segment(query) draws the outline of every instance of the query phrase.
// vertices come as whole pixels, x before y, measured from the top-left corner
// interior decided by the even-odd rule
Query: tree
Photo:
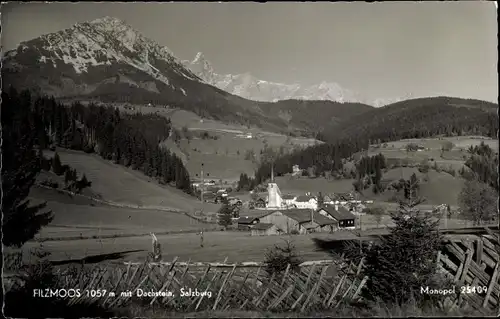
[[[362,293],[367,300],[382,300],[387,303],[400,305],[413,299],[422,307],[432,296],[420,293],[420,288],[428,286],[434,289],[439,287],[436,271],[436,256],[442,245],[442,236],[438,231],[439,220],[433,221],[430,214],[425,214],[414,208],[418,200],[410,199],[405,203],[401,203],[400,210],[391,216],[396,226],[390,229],[390,235],[381,238],[380,244],[375,244],[366,254],[364,274],[368,279]]]
[[[492,221],[497,213],[497,205],[498,195],[493,188],[475,179],[466,181],[459,195],[459,201],[462,212],[466,217],[474,222],[474,225],[478,225],[482,222]]]
[[[54,155],[52,163],[52,169],[55,174],[59,176],[60,176],[65,173],[58,153],[56,152]]]
[[[406,146],[406,151],[409,152],[416,152],[418,149],[418,145],[414,143],[408,143]]]
[[[3,223],[2,227],[3,237],[3,244],[7,246],[21,247],[26,242],[34,238],[41,228],[49,224],[54,217],[51,211],[40,212],[46,207],[45,203],[31,206],[27,197],[32,186],[41,170],[41,162],[34,149],[34,145],[37,133],[33,126],[34,121],[33,117],[29,112],[31,105],[31,96],[25,91],[18,96],[16,91],[11,89],[8,94],[2,91],[2,106],[1,110],[2,126],[2,202]]]
[[[275,275],[275,279],[281,279],[279,277],[287,268],[290,264],[290,271],[299,271],[300,269],[299,265],[302,263],[302,260],[297,253],[294,245],[287,239],[284,246],[275,245],[272,249],[267,249],[265,256],[265,268],[268,275]]]
[[[407,201],[412,205],[417,205],[423,202],[423,199],[418,196],[419,188],[420,188],[419,184],[419,180],[414,172],[410,177],[410,179],[405,181],[404,186],[404,196]]]
[[[221,207],[218,212],[218,224],[225,227],[226,228],[230,225],[232,224],[232,218],[233,212],[230,206],[226,201]]]
[[[318,196],[317,197],[318,208],[320,208],[324,206],[324,197],[322,193],[323,192],[319,192]]]

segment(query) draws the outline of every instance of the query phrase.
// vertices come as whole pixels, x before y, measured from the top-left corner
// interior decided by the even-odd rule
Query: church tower
[[[280,190],[278,186],[274,181],[274,173],[273,164],[271,164],[271,180],[269,184],[268,185],[268,199],[267,208],[270,209],[278,209],[282,208],[282,199]]]

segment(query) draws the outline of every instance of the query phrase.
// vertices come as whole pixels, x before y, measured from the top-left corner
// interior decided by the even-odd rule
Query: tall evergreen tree
[[[31,206],[27,197],[32,186],[35,182],[37,176],[41,170],[41,162],[34,149],[37,132],[34,128],[34,118],[30,112],[31,104],[31,96],[26,91],[18,95],[15,90],[10,89],[8,94],[2,93],[2,106],[1,110],[2,126],[2,202],[3,223],[2,228],[4,245],[19,247],[36,235],[41,228],[49,224],[54,219],[51,211],[40,212],[46,207],[45,203]]]
[[[398,212],[392,214],[392,219],[395,224],[390,230],[390,235],[381,238],[381,243],[373,245],[366,254],[364,273],[368,279],[362,293],[367,300],[379,300],[389,304],[401,305],[411,300],[415,300],[420,306],[424,306],[427,302],[433,301],[432,296],[420,293],[420,288],[428,286],[432,289],[438,289],[443,279],[438,277],[436,271],[436,259],[438,251],[442,248],[443,237],[438,230],[439,221],[433,221],[430,215],[421,212],[415,207],[423,200],[416,195],[418,185],[414,180],[408,183],[409,187],[407,200],[401,203]]]
[[[64,170],[58,153],[56,152],[54,155],[52,162],[52,169],[55,174],[59,176],[63,174],[64,172]]]

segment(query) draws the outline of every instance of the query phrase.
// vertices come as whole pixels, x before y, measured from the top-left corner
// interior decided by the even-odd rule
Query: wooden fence
[[[81,289],[83,291],[106,289],[106,296],[90,298],[107,307],[125,307],[133,302],[144,304],[159,304],[163,307],[175,309],[179,311],[221,310],[234,309],[248,310],[303,311],[313,308],[332,308],[338,306],[341,300],[357,298],[366,280],[361,274],[359,265],[340,265],[331,261],[307,262],[300,265],[296,271],[289,266],[281,273],[270,275],[265,271],[263,264],[251,263],[245,265],[221,263],[181,263],[176,260],[169,263],[129,263],[121,265],[94,267],[81,271],[83,266],[69,267],[59,270],[60,287]],[[164,292],[156,296],[138,296],[143,292]],[[79,298],[73,298],[71,303],[78,302]],[[81,299],[89,300],[88,296],[82,295]],[[192,295],[184,295],[191,291]]]
[[[269,275],[265,270],[265,264],[252,262],[228,265],[227,260],[221,263],[178,262],[177,258],[170,262],[124,263],[93,266],[87,265],[57,267],[59,282],[57,287],[76,288],[85,291],[107,290],[103,297],[96,296],[91,299],[105,306],[126,307],[132,303],[147,305],[155,304],[180,311],[225,310],[230,309],[284,311],[301,311],[337,308],[344,301],[359,300],[361,291],[367,279],[362,272],[363,259],[358,265],[350,264],[342,260],[335,261],[329,260],[304,262],[294,270],[290,265],[281,273]],[[454,281],[458,293],[464,286],[465,291],[456,295],[450,295],[445,302],[453,307],[471,307],[478,310],[495,310],[500,308],[499,244],[498,235],[488,230],[489,235],[463,235],[449,236],[443,249],[438,253],[437,260],[438,268]],[[164,293],[156,296],[138,296],[142,292]],[[84,293],[81,298],[88,301],[89,297]],[[71,303],[79,302],[79,298],[72,298]],[[193,294],[183,296],[182,293],[189,293],[189,288]]]
[[[454,301],[455,305],[459,307],[467,303],[474,308],[478,309],[482,308],[495,310],[500,308],[500,291],[499,260],[500,245],[498,233],[487,229],[488,235],[475,236],[465,235],[458,235],[454,236],[447,241],[444,248],[438,255],[438,266],[446,273],[451,275],[456,286],[457,292],[460,292]]]

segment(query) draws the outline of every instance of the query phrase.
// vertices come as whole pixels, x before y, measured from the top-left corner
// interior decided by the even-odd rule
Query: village
[[[358,200],[359,194],[353,191],[345,193],[329,193],[314,195],[308,192],[301,194],[283,194],[275,181],[273,171],[265,192],[252,191],[239,197],[233,189],[217,183],[213,180],[207,181],[200,181],[193,183],[193,187],[199,190],[200,200],[217,204],[225,204],[230,207],[232,224],[227,228],[248,232],[253,236],[263,236],[288,234],[293,235],[301,235],[313,233],[331,233],[342,230],[368,229],[370,225],[362,225],[362,220],[368,209],[376,204],[373,200]],[[435,206],[425,211],[438,213],[437,216],[450,209],[448,205],[443,204]],[[213,222],[220,219],[220,212],[213,215],[204,216],[209,220]],[[295,164],[291,175],[300,174],[302,170]],[[249,195],[250,199],[246,200],[242,198]]]

